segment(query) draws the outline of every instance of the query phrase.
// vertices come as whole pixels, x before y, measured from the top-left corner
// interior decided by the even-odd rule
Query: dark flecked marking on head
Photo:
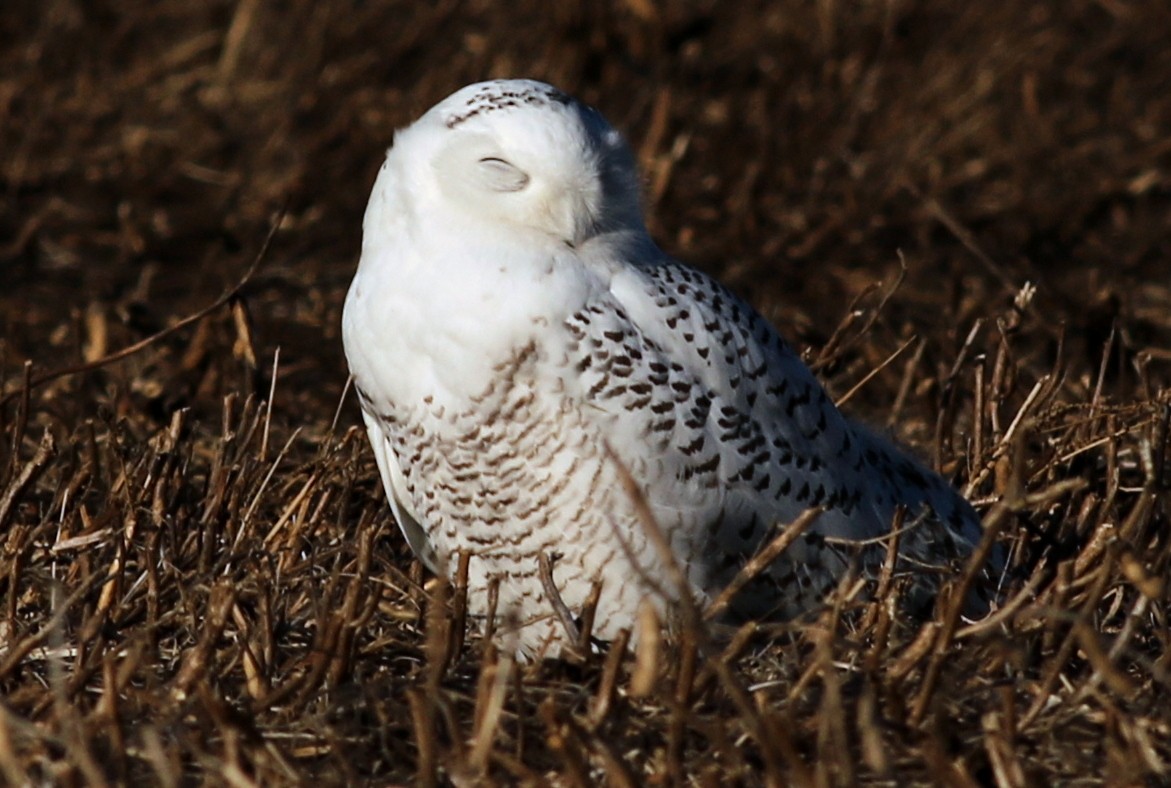
[[[492,83],[483,87],[479,92],[468,98],[465,103],[466,109],[450,116],[445,121],[445,125],[451,129],[478,115],[485,114],[495,111],[526,106],[546,106],[552,103],[568,105],[574,101],[570,96],[550,87],[535,87],[523,90],[503,89],[498,84]]]

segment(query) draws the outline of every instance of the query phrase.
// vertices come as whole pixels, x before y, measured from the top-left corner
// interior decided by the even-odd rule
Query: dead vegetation
[[[621,3],[538,5],[314,3],[59,3],[10,3],[0,21],[0,372],[0,780],[21,784],[529,783],[534,784],[1161,784],[1171,779],[1167,429],[1171,411],[1171,49],[1171,12],[1161,0],[965,4],[952,2]],[[346,400],[337,316],[357,252],[362,205],[391,131],[461,84],[492,75],[537,75],[592,101],[629,134],[644,164],[655,232],[667,249],[722,276],[795,338],[847,408],[891,428],[967,489],[1012,555],[1001,608],[984,622],[963,622],[946,591],[928,621],[893,617],[899,578],[887,578],[872,601],[849,582],[808,620],[718,632],[701,623],[628,656],[618,647],[571,662],[518,666],[466,629],[457,588],[428,583],[391,522],[352,402]],[[244,276],[280,216],[256,275]],[[143,347],[112,364],[100,361],[139,342]]]

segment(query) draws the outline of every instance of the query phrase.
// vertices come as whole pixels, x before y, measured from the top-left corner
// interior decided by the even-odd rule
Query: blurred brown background
[[[344,379],[337,328],[341,299],[355,264],[363,202],[393,132],[462,84],[496,76],[529,76],[553,82],[596,106],[627,134],[645,166],[651,227],[665,249],[725,279],[804,345],[823,342],[851,299],[872,282],[890,283],[904,255],[909,277],[884,318],[895,334],[940,332],[957,344],[974,318],[997,312],[1025,280],[1037,283],[1039,312],[1096,356],[1114,317],[1125,319],[1133,348],[1171,345],[1165,326],[1171,265],[1171,6],[1158,0],[1020,2],[627,2],[545,4],[308,2],[52,2],[9,2],[0,16],[0,200],[0,303],[5,366],[32,358],[40,367],[67,363],[83,339],[64,327],[95,302],[114,319],[110,343],[115,348],[209,300],[240,274],[282,204],[289,210],[263,273],[248,292],[263,354],[282,344],[288,386],[312,386],[329,406]]]

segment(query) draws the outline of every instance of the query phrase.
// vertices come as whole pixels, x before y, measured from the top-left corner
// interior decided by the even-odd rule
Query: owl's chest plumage
[[[374,410],[405,481],[402,494],[442,557],[460,550],[474,550],[480,558],[497,566],[550,548],[549,525],[556,513],[563,520],[573,520],[573,497],[584,497],[576,476],[582,463],[589,459],[593,445],[577,422],[570,428],[574,414],[566,402],[535,384],[539,350],[531,341],[492,366],[480,389],[459,401],[450,395],[441,401],[429,393],[416,401],[402,402],[363,393],[364,406]]]
[[[629,613],[652,588],[642,577],[661,574],[660,559],[633,525],[636,519],[607,454],[606,438],[556,380],[536,343],[531,341],[492,368],[492,375],[461,409],[430,398],[404,405],[361,391],[362,404],[375,424],[371,440],[382,441],[396,480],[386,484],[399,509],[419,525],[442,573],[453,574],[462,555],[469,555],[468,606],[473,615],[487,614],[490,596],[495,595],[499,629],[506,620],[514,622],[518,649],[532,655],[565,640],[539,573],[543,556],[550,562],[560,601],[579,612],[597,583],[604,590],[593,630],[596,637],[613,638],[630,623]]]
[[[552,250],[525,250],[523,245],[468,241],[455,230],[444,233],[438,230],[425,241],[414,232],[397,235],[394,242],[363,249],[363,261],[348,291],[343,319],[343,334],[349,366],[358,384],[403,408],[430,398],[437,405],[463,410],[489,384],[520,347],[547,333],[548,328],[564,319],[567,305],[583,298],[584,284]],[[555,334],[542,340],[546,347]]]

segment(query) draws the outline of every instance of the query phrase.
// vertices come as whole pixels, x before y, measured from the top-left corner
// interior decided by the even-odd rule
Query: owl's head
[[[622,137],[598,112],[546,84],[529,80],[499,80],[469,85],[439,103],[415,123],[398,133],[379,178],[398,178],[399,198],[407,208],[443,216],[447,222],[485,222],[507,226],[510,230],[543,233],[575,247],[600,233],[643,229],[638,177],[633,155]]]

